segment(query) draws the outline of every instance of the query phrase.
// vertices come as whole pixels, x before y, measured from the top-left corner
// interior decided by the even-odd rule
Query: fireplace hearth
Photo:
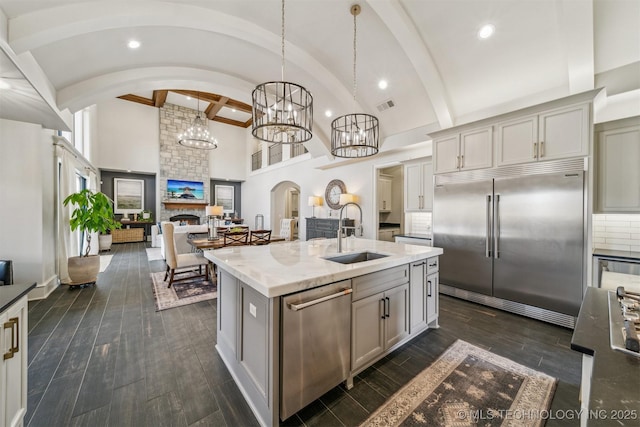
[[[199,225],[200,223],[200,217],[196,216],[197,215],[183,214],[179,214],[181,215],[177,215],[170,217],[170,221],[175,222],[173,221],[178,221],[183,222],[190,225]]]

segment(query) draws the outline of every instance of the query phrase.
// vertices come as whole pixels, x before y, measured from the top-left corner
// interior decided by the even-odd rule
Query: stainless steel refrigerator
[[[464,180],[457,176],[436,176],[433,219],[434,245],[445,250],[440,259],[440,284],[462,290],[464,294],[497,298],[576,317],[582,300],[585,232],[584,227],[584,172],[572,170],[552,173],[538,173],[530,175],[484,177],[480,174],[466,176]],[[521,314],[528,315],[526,307],[520,307]]]

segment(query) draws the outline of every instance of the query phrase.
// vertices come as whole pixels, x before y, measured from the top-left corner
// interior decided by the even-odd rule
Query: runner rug
[[[153,289],[156,305],[156,311],[177,307],[217,298],[217,285],[210,280],[205,280],[201,278],[196,278],[192,280],[186,280],[178,282],[174,282],[171,288],[167,288],[168,282],[164,282],[165,272],[151,273],[153,285]]]
[[[441,355],[434,363],[419,374],[386,402],[364,422],[363,426],[445,426],[449,427],[484,426],[539,426],[544,425],[555,389],[556,379],[545,374],[526,367],[461,340],[458,340]]]

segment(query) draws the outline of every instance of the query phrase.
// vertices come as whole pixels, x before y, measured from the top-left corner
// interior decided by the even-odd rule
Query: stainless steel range
[[[609,291],[609,320],[610,342],[612,348],[640,358],[640,342],[638,336],[640,329],[640,293],[625,291],[624,287],[620,286],[614,291]]]

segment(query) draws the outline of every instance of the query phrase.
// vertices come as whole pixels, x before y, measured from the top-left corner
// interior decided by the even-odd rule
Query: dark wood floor
[[[257,422],[214,348],[216,340],[216,305],[212,301],[156,312],[150,273],[165,269],[162,261],[148,261],[143,243],[113,245],[113,261],[94,286],[76,291],[60,286],[45,300],[29,302],[29,383],[28,410],[25,426],[46,426],[254,426]],[[570,330],[445,296],[441,296],[440,329],[428,331],[357,376],[354,388],[348,392],[340,385],[286,421],[283,425],[329,426],[356,426],[403,385],[432,363],[457,337],[560,379],[552,405],[552,410],[578,410],[581,356],[569,348],[571,334]],[[577,420],[552,420],[546,426],[578,425]]]

